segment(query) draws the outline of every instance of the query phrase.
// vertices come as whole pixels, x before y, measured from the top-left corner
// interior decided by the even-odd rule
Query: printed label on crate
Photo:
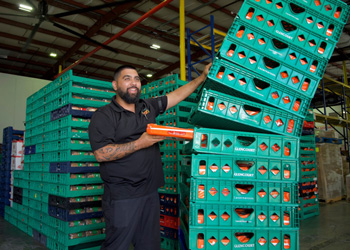
[[[236,244],[235,243],[234,248],[254,248],[255,246],[255,244]]]
[[[257,150],[254,148],[247,148],[235,147],[235,151],[242,151],[253,152],[253,153]]]

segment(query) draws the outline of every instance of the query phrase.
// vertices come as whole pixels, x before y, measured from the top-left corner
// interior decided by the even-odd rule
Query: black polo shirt
[[[152,146],[139,150],[129,155],[117,160],[109,162],[100,162],[100,171],[101,177],[104,182],[104,199],[109,200],[116,200],[134,198],[143,196],[155,191],[160,187],[164,185],[164,177],[158,142]],[[166,110],[167,104],[167,97],[163,96],[158,98],[140,99],[135,108],[135,113],[126,110],[116,102],[114,96],[111,103],[98,109],[93,115],[89,127],[89,137],[92,150],[94,151],[109,144],[121,144],[131,142],[137,140],[146,130],[147,124],[154,123],[157,116]]]

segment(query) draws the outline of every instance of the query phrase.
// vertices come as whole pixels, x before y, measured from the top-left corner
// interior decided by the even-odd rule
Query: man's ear
[[[117,82],[115,80],[112,82],[113,88],[116,92],[117,88]]]

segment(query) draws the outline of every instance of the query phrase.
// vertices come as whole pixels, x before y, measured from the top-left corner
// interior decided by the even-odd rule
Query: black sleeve
[[[112,144],[116,142],[114,142],[115,134],[115,129],[114,122],[104,113],[97,111],[93,114],[88,128],[90,144],[91,144],[92,151],[94,151],[103,147],[109,144]]]
[[[159,114],[163,114],[166,110],[168,101],[168,97],[165,95],[163,96],[161,96],[154,98],[147,99],[147,100],[151,106],[155,109],[156,113],[156,118]]]

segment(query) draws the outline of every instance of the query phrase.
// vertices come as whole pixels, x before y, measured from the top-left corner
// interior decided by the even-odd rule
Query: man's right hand
[[[140,138],[135,141],[137,149],[140,149],[149,147],[158,142],[162,141],[166,139],[167,138],[163,136],[151,135],[146,132],[144,132],[140,137]]]

